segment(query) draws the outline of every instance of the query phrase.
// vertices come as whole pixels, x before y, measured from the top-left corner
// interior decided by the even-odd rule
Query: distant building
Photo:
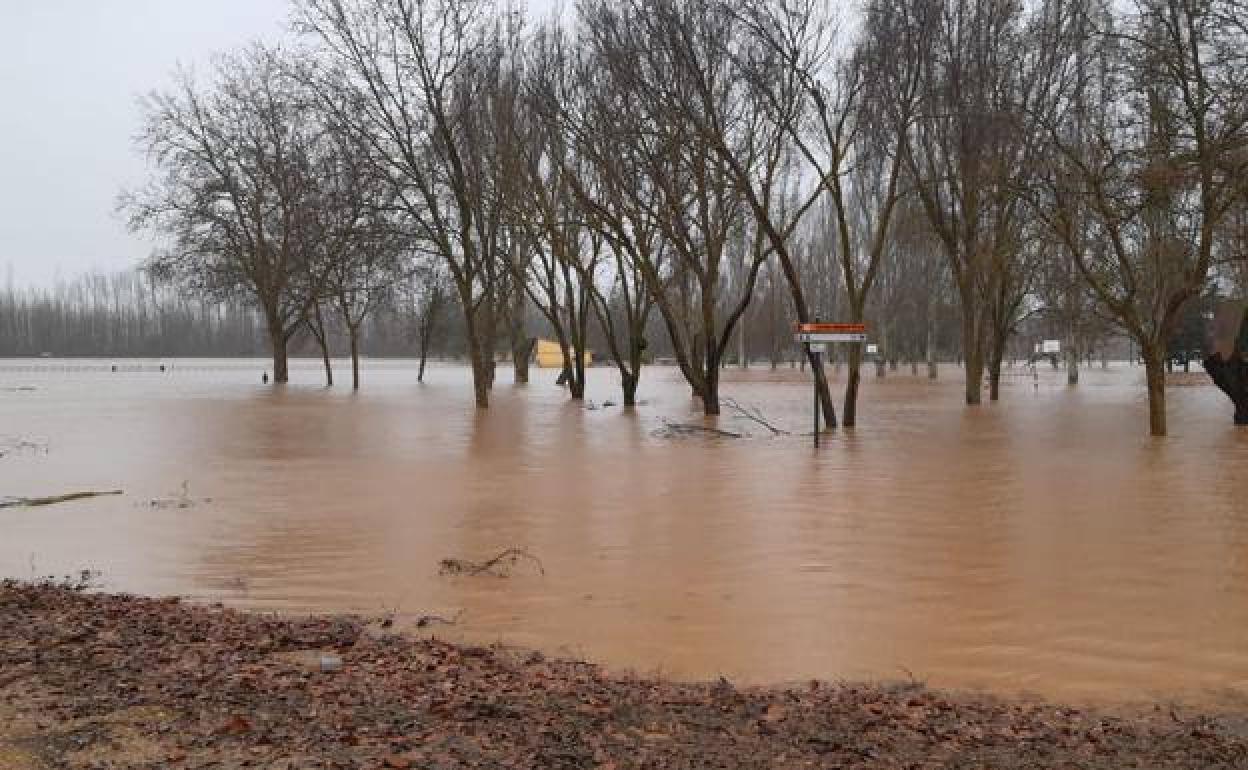
[[[536,362],[538,367],[562,369],[564,365],[562,352],[558,342],[539,338],[536,345]],[[592,362],[592,353],[587,350],[584,354],[584,364],[587,368]]]

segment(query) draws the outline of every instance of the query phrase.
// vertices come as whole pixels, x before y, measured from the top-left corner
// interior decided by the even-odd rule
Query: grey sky
[[[137,264],[150,251],[150,241],[128,233],[114,206],[120,189],[142,184],[146,169],[131,140],[139,125],[138,96],[166,85],[177,64],[205,66],[213,54],[258,39],[275,42],[288,34],[288,0],[0,0],[0,270],[11,270],[17,285],[52,285],[58,277],[68,279],[88,270],[114,271]],[[550,13],[554,0],[532,0],[526,5],[532,15]]]
[[[131,139],[138,126],[137,96],[165,84],[176,64],[206,63],[212,53],[260,38],[273,41],[286,33],[286,0],[0,0],[0,201],[0,268],[11,266],[16,283],[50,285],[58,274],[66,279],[90,269],[115,270],[132,265],[147,255],[149,243],[130,234],[114,212],[115,197],[123,186],[142,183],[145,163],[134,151]]]

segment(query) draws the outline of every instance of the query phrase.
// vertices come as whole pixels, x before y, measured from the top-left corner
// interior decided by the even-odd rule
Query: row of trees
[[[119,357],[217,357],[252,356],[269,352],[264,318],[246,297],[225,301],[203,298],[158,281],[144,271],[131,270],[114,273],[88,273],[50,287],[17,287],[11,282],[0,290],[0,357],[54,356]],[[436,293],[432,302],[421,302],[425,291],[392,291],[365,318],[357,332],[357,350],[365,355],[389,357],[459,357],[467,350],[462,326],[454,313],[446,313],[446,298]],[[891,320],[881,374],[908,361],[917,371],[930,337],[943,358],[956,356],[956,309],[952,295],[940,297],[937,312],[930,318],[919,314],[911,298],[928,290],[915,280],[892,285],[887,278],[882,282],[881,303]],[[774,369],[783,364],[796,365],[797,349],[783,291],[765,267],[724,364],[745,367],[762,362]],[[310,322],[293,336],[287,350],[293,355],[344,354],[350,350],[349,328],[335,313],[323,314],[319,328]],[[646,330],[646,362],[673,356],[660,320],[652,315]],[[1014,353],[1025,358],[1027,342],[1042,336],[1052,337],[1051,325],[1038,314],[1023,332]],[[550,336],[551,332],[530,302],[521,311],[528,320],[523,333]],[[596,354],[607,349],[603,330],[595,325],[588,336]],[[828,360],[843,364],[834,350]],[[904,279],[904,271],[885,270]]]
[[[258,330],[254,312],[244,303],[217,303],[184,296],[169,288],[155,285],[134,271],[110,275],[98,274],[86,275],[51,289],[18,289],[10,285],[0,292],[0,356],[33,356],[52,351],[58,355],[97,355],[151,357],[168,355],[171,350],[182,350],[201,355],[230,356],[255,352]]]
[[[584,394],[583,353],[598,334],[619,372],[626,404],[634,402],[652,320],[707,414],[719,412],[719,373],[759,297],[784,298],[786,321],[870,320],[886,344],[934,359],[935,334],[915,345],[913,327],[955,312],[968,404],[998,397],[1002,366],[1020,324],[1040,313],[1063,334],[1073,363],[1083,341],[1103,335],[1106,320],[1135,340],[1146,365],[1152,434],[1165,434],[1164,373],[1166,349],[1189,302],[1211,284],[1226,290],[1244,262],[1248,14],[1240,0],[1139,0],[1130,8],[1096,0],[870,0],[843,30],[820,0],[579,0],[574,18],[527,25],[522,14],[483,0],[297,0],[292,13],[304,47],[287,51],[255,46],[222,59],[209,83],[182,74],[174,89],[150,97],[141,142],[160,171],[149,187],[123,197],[133,225],[163,234],[165,244],[149,263],[153,274],[215,297],[249,296],[264,315],[278,381],[285,381],[285,350],[293,335],[335,314],[353,342],[365,317],[397,296],[443,293],[458,306],[478,407],[488,406],[498,347],[509,347],[519,381],[527,378],[530,309],[561,345],[572,397]],[[863,350],[850,347],[842,419],[854,424]],[[825,423],[837,425],[836,404],[821,366],[812,368]]]
[[[245,296],[223,302],[190,295],[164,284],[137,270],[111,274],[89,273],[48,288],[7,286],[0,291],[0,357],[41,355],[131,357],[206,356],[213,357],[250,356],[268,352],[265,322]],[[358,346],[372,355],[456,355],[462,348],[454,318],[444,316],[438,308],[409,303],[393,303],[377,309],[357,331]],[[324,319],[324,347],[344,350],[350,346],[349,329],[335,315]],[[316,351],[319,341],[310,326],[295,342],[295,351]]]

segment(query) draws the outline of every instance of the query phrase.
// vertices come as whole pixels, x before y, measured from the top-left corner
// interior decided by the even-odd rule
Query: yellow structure
[[[557,341],[538,339],[536,346],[536,363],[539,368],[563,368],[563,359],[561,350]],[[584,364],[587,368],[592,363],[592,354],[588,350],[584,354]]]

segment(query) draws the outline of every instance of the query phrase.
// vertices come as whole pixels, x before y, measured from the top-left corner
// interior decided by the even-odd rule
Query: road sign
[[[798,323],[796,332],[823,332],[827,333],[846,332],[866,332],[866,323]]]
[[[796,333],[795,338],[798,342],[807,344],[837,342],[864,342],[866,338],[866,324],[850,323],[804,323],[796,325]]]
[[[795,325],[795,339],[806,346],[807,351],[811,358],[812,369],[822,372],[821,356],[826,353],[827,343],[845,342],[860,343],[866,340],[866,325],[859,323],[800,323]],[[815,448],[819,447],[820,417],[819,391],[817,385],[814,391],[814,425],[813,438]]]
[[[858,332],[844,333],[816,333],[803,332],[796,335],[797,341],[804,343],[851,342],[864,342],[867,334]]]
[[[1045,354],[1056,354],[1061,352],[1061,345],[1059,340],[1045,339],[1042,344],[1042,352]]]

